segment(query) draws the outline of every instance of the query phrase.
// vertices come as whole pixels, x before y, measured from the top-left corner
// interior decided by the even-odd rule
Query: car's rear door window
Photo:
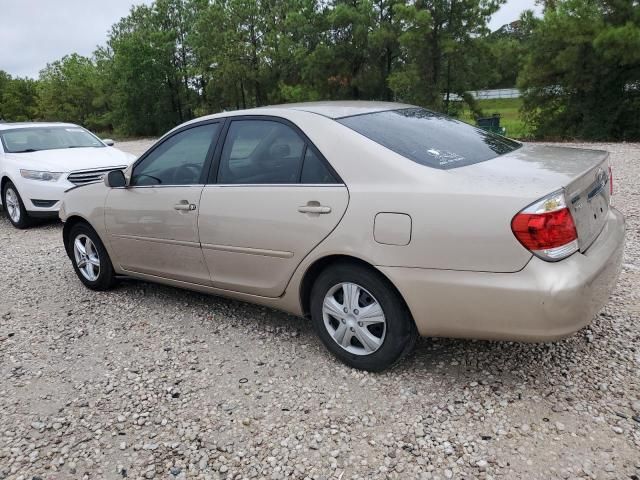
[[[312,149],[308,147],[305,154],[302,170],[300,182],[304,184],[330,184],[337,183],[336,179],[327,166]]]
[[[417,163],[439,169],[450,169],[485,161],[515,150],[522,145],[518,142],[492,133],[440,114],[418,107],[356,115],[337,119],[337,121],[391,150]]]
[[[219,157],[217,173],[213,181],[219,184],[251,185],[264,184],[278,185],[299,184],[336,184],[342,182],[326,160],[299,129],[285,121],[275,118],[241,118],[230,120]]]

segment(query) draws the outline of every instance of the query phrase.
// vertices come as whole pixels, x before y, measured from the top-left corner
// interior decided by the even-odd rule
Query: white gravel
[[[627,217],[628,227],[625,265],[612,299],[592,324],[567,340],[549,344],[533,344],[421,339],[414,354],[390,372],[369,374],[349,369],[332,358],[316,338],[308,322],[261,307],[132,280],[105,294],[86,290],[76,278],[61,244],[61,225],[53,221],[27,231],[14,230],[3,217],[0,221],[0,479],[23,479],[220,478],[466,478],[545,479],[550,478],[639,479],[640,466],[640,144],[590,145],[612,151],[617,205]],[[139,153],[149,142],[119,143],[121,148]]]

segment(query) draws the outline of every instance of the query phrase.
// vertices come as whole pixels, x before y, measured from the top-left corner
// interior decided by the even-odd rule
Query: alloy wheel
[[[12,187],[8,187],[5,193],[5,198],[6,208],[10,218],[14,223],[19,223],[21,215],[20,202],[17,194]]]
[[[325,296],[322,307],[322,313],[325,327],[333,340],[345,350],[356,355],[370,355],[379,349],[383,344],[386,332],[386,319],[382,307],[372,294],[359,285],[349,282],[343,282],[331,287]]]
[[[100,274],[100,258],[96,247],[90,238],[87,235],[81,234],[76,237],[73,245],[76,264],[83,277],[91,282],[96,281]]]

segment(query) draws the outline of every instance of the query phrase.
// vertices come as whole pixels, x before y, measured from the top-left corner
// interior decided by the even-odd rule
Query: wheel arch
[[[87,219],[79,215],[70,215],[66,220],[63,226],[62,237],[63,235],[63,243],[68,256],[71,258],[72,253],[69,248],[68,242],[70,233],[72,228],[76,225],[82,223],[86,224],[90,228],[99,236],[99,235],[95,229]]]
[[[9,182],[14,183],[12,179],[6,174],[3,174],[1,178],[0,179],[0,205],[2,202],[2,196],[5,187]]]
[[[354,256],[343,254],[332,254],[315,260],[307,269],[304,274],[301,283],[299,291],[301,308],[304,316],[309,318],[310,312],[310,303],[311,291],[316,280],[321,273],[326,269],[336,264],[355,264],[373,271],[386,281],[390,287],[394,290],[403,303],[415,325],[415,321],[408,305],[402,294],[390,279],[386,275],[373,265],[366,261]]]

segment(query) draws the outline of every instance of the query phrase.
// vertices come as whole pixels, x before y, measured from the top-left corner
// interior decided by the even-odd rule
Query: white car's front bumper
[[[21,178],[16,185],[25,207],[31,217],[56,217],[60,208],[60,204],[65,192],[76,185],[66,180],[66,174],[56,182],[32,180]]]

